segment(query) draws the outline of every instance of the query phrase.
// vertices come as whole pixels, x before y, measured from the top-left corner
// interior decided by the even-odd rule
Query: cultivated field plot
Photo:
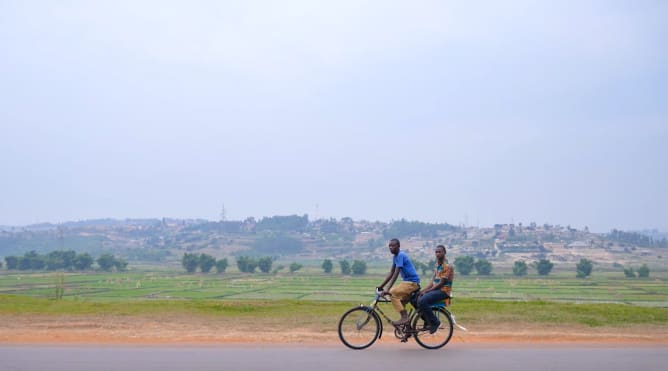
[[[374,287],[383,280],[384,275],[347,276],[307,272],[299,272],[292,274],[244,274],[232,273],[220,275],[210,274],[186,274],[170,272],[145,272],[64,274],[64,300],[80,300],[107,301],[121,299],[168,299],[179,300],[188,299],[231,300],[235,301],[271,299],[365,303],[372,299]],[[584,303],[623,303],[643,306],[668,307],[668,275],[652,277],[648,279],[626,279],[617,275],[600,274],[586,279],[578,279],[566,273],[542,277],[532,276],[519,278],[510,275],[476,276],[460,276],[455,279],[454,298],[489,299],[507,301],[526,301],[539,300]],[[57,282],[55,273],[23,273],[3,272],[0,276],[0,294],[12,294],[46,298],[55,297]]]

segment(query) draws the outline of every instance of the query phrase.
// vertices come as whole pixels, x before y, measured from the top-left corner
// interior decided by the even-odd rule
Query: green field
[[[25,273],[3,272],[0,276],[0,314],[19,315],[29,314],[67,316],[104,314],[108,315],[131,316],[183,314],[264,321],[269,324],[298,323],[333,330],[340,315],[351,306],[372,301],[374,287],[385,277],[380,273],[358,276],[343,276],[339,274],[325,274],[310,270],[272,275],[228,273],[222,275],[210,274],[188,274],[156,270],[139,272],[64,274],[64,300],[55,300],[57,273]],[[456,279],[452,309],[460,322],[468,325],[501,323],[510,324],[546,324],[623,327],[648,325],[662,327],[668,325],[668,287],[665,276],[643,280],[620,278],[616,275],[600,274],[590,279],[577,279],[566,274],[557,273],[553,276],[538,278],[534,276],[520,278],[501,274],[487,277],[461,276]],[[394,314],[388,303],[388,314]]]
[[[374,288],[385,277],[381,274],[375,273],[362,276],[343,276],[339,274],[326,274],[310,271],[273,274],[251,274],[227,273],[222,275],[210,274],[186,274],[170,271],[143,271],[145,272],[64,274],[64,300],[112,301],[121,299],[212,300],[243,300],[280,299],[304,301],[357,303],[371,300]],[[653,277],[649,279],[626,279],[618,275],[602,273],[586,279],[578,279],[566,273],[559,273],[545,277],[532,276],[519,278],[511,275],[473,276],[460,276],[455,279],[454,294],[455,299],[485,299],[501,301],[544,301],[578,303],[615,303],[668,308],[668,277]],[[56,273],[4,273],[0,275],[0,294],[11,294],[47,298],[55,297]]]

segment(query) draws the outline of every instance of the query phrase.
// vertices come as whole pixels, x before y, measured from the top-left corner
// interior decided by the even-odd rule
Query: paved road
[[[420,368],[478,371],[528,370],[532,371],[569,370],[604,371],[622,371],[637,370],[642,371],[665,370],[668,363],[668,347],[625,348],[575,347],[486,347],[451,344],[444,349],[435,351],[423,350],[413,344],[397,345],[379,346],[361,351],[348,350],[340,346],[316,347],[281,347],[223,346],[219,347],[131,346],[16,346],[0,345],[0,369],[4,371],[43,370],[60,371],[121,370],[125,371],[140,370],[181,371],[216,370],[243,371],[247,370],[278,371],[312,370],[323,371],[357,370],[402,371]]]

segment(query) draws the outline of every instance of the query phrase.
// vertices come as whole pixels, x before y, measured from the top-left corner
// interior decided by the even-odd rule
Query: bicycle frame
[[[378,305],[378,303],[390,303],[391,301],[385,298],[378,292],[376,292],[376,295],[373,301],[367,306],[360,304],[360,307],[366,308],[369,313],[373,312],[377,315],[380,315],[386,321],[393,326],[395,330],[398,330],[405,335],[410,335],[416,332],[409,324],[412,323],[413,317],[417,314],[417,310],[415,308],[411,309],[409,316],[409,321],[406,325],[402,325],[398,326],[394,324],[392,320]],[[380,332],[378,338],[380,339],[383,333],[384,327],[383,321],[379,321],[380,325]]]

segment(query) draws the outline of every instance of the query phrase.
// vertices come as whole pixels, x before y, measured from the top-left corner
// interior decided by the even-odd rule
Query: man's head
[[[435,255],[438,261],[443,261],[445,257],[446,253],[446,250],[444,245],[438,245],[435,249]]]
[[[398,239],[394,238],[390,240],[388,245],[390,252],[394,255],[398,254],[398,253],[400,249],[400,243]]]

